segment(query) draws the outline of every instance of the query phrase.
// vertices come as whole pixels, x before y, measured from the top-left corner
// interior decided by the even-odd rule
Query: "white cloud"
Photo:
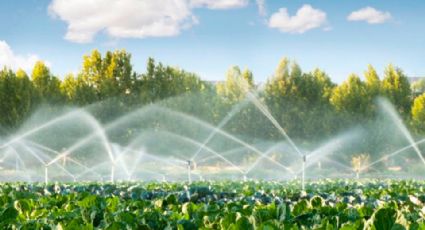
[[[91,42],[96,34],[101,31],[105,31],[111,36],[117,38],[141,38],[150,37],[173,36],[190,27],[197,22],[186,0],[87,0],[53,0],[49,7],[49,12],[53,15],[68,23],[68,29],[64,39],[76,42],[84,43]]]
[[[321,27],[327,25],[327,17],[326,13],[318,9],[314,9],[311,5],[306,4],[301,7],[294,16],[289,16],[287,8],[280,8],[278,12],[274,13],[270,18],[268,23],[269,27],[278,29],[282,32],[293,33],[298,33],[300,34],[312,29]]]
[[[244,7],[248,4],[248,0],[71,0],[52,0],[49,6],[49,12],[53,17],[57,17],[67,23],[68,27],[65,39],[75,42],[84,43],[91,42],[98,33],[104,31],[113,38],[137,38],[156,37],[175,36],[181,33],[181,31],[189,28],[198,23],[197,19],[193,13],[193,8],[197,8],[204,7],[212,9],[224,9]]]
[[[20,68],[28,72],[30,72],[37,61],[40,60],[38,56],[34,54],[20,55],[15,54],[11,48],[7,43],[8,42],[0,40],[0,66],[1,68],[6,67],[10,68],[16,71],[16,70]],[[47,61],[45,65],[50,65]]]
[[[248,0],[190,0],[190,5],[193,7],[206,7],[210,9],[224,9],[239,8],[244,7],[248,5]]]
[[[265,16],[267,15],[266,4],[266,0],[256,0],[257,5],[260,16]]]
[[[347,18],[347,20],[352,21],[365,21],[369,23],[370,24],[378,24],[383,23],[391,19],[392,17],[390,13],[389,12],[385,12],[379,11],[374,8],[370,7],[366,7],[356,11],[352,12]]]

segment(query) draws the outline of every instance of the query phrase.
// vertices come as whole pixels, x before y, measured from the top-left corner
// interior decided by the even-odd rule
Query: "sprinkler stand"
[[[191,160],[188,160],[187,163],[188,177],[188,183],[190,184],[192,183],[191,174],[191,168],[192,164]]]
[[[45,183],[47,186],[48,182],[48,167],[46,164],[44,168],[45,174]]]
[[[302,191],[305,191],[305,169],[307,158],[307,156],[305,155],[303,155],[302,170],[302,179],[301,177],[302,181],[301,180],[302,187]]]
[[[115,162],[112,163],[111,171],[110,182],[113,183],[114,182],[115,172]]]

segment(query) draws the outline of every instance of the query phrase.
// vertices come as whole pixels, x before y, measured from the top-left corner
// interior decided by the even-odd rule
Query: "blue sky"
[[[103,51],[123,48],[132,53],[134,69],[139,72],[143,72],[147,58],[152,57],[164,63],[197,73],[204,79],[215,80],[223,80],[228,68],[233,65],[251,69],[257,82],[262,82],[272,75],[281,57],[288,57],[297,61],[306,72],[318,67],[325,70],[335,82],[342,82],[351,72],[362,74],[368,64],[373,64],[381,74],[384,66],[391,63],[400,67],[410,76],[425,76],[425,0],[386,0],[374,1],[352,0],[339,1],[323,0],[306,1],[290,0],[264,0],[265,12],[260,13],[256,0],[72,0],[34,0],[20,1],[6,0],[0,2],[0,65],[8,65],[14,68],[22,67],[29,70],[35,59],[47,60],[53,73],[61,76],[79,70],[83,55],[94,49]],[[305,12],[297,17],[297,11],[303,8]],[[279,10],[286,7],[287,17]],[[358,12],[348,20],[349,15],[356,11]],[[95,5],[87,6],[90,1]]]

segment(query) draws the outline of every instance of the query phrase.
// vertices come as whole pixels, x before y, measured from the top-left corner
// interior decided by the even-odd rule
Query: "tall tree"
[[[113,52],[107,52],[106,56],[104,60],[105,73],[105,77],[103,86],[105,90],[109,91],[108,96],[123,96],[132,94],[135,89],[136,74],[132,70],[131,58],[131,54],[130,54],[124,50],[118,50]]]
[[[411,113],[412,119],[413,124],[417,131],[424,132],[425,130],[425,93],[423,93],[423,94],[415,98],[412,109]]]
[[[357,75],[351,74],[346,81],[345,81],[340,85],[335,88],[331,97],[330,100],[331,103],[338,112],[345,113],[351,115],[358,115],[362,116],[366,114],[367,109],[368,105],[368,101],[366,87],[365,85]]]
[[[424,93],[425,91],[425,79],[421,79],[416,81],[411,84],[411,89],[412,93],[414,96],[418,96]]]
[[[98,50],[93,50],[90,55],[84,55],[83,57],[83,61],[81,74],[83,78],[84,81],[89,85],[95,88],[97,94],[100,94],[101,87],[101,83],[103,79],[103,68],[104,70],[101,54]]]
[[[35,106],[34,100],[36,96],[36,93],[33,84],[26,73],[26,72],[21,69],[19,69],[16,73],[17,89],[17,93],[18,95],[16,103],[17,105],[17,110],[19,114],[19,118],[17,122],[19,124],[23,122],[30,114],[34,108]]]
[[[179,95],[184,94],[190,92],[195,93],[199,92],[205,88],[205,83],[196,75],[185,71],[175,67],[165,66],[161,63],[156,64],[153,58],[149,58],[147,65],[147,72],[141,75],[140,79],[137,80],[138,84],[138,90],[140,97],[143,102],[148,103]]]
[[[33,90],[32,85],[27,76],[26,73],[21,70],[18,71],[18,76],[10,69],[5,68],[0,71],[0,123],[2,127],[9,128],[15,128],[30,114],[32,107]]]
[[[246,94],[251,90],[252,90],[254,86],[253,81],[253,77],[252,72],[246,69],[242,72],[238,66],[232,66],[227,72],[226,77],[226,81],[217,83],[217,93],[225,98],[232,104],[241,100],[245,98]]]
[[[325,120],[323,115],[328,114],[327,118],[333,117],[329,113],[331,110],[329,104],[329,98],[332,91],[333,85],[326,73],[318,69],[316,69],[309,73],[303,73],[299,65],[284,58],[280,62],[273,78],[268,81],[265,86],[264,98],[266,103],[280,124],[291,136],[313,138],[318,136],[318,133],[324,134],[329,132],[328,126],[330,122]],[[275,132],[272,136],[281,135]]]
[[[37,61],[35,65],[32,72],[31,78],[35,89],[39,97],[39,101],[43,103],[50,103],[55,104],[60,103],[64,100],[60,90],[60,80],[56,77],[51,74],[49,68],[41,61]]]
[[[380,94],[381,90],[381,82],[378,75],[376,71],[372,65],[368,65],[368,69],[364,72],[365,79],[365,83],[369,95],[372,99]]]
[[[407,78],[404,74],[401,69],[397,68],[390,64],[385,70],[384,79],[383,77],[382,86],[383,94],[394,104],[400,113],[405,115],[409,113],[411,102],[411,91],[409,82]]]
[[[95,89],[98,99],[103,100],[112,97],[120,97],[132,94],[136,94],[138,93],[133,91],[136,89],[136,75],[133,71],[131,63],[131,55],[124,50],[117,50],[113,52],[110,51],[106,52],[104,59],[98,50],[93,50],[91,54],[84,56],[83,63],[83,67],[81,73],[82,79],[89,86]]]
[[[81,74],[76,77],[72,74],[68,74],[62,82],[61,85],[61,93],[65,96],[68,103],[71,104],[83,106],[96,102],[97,100],[95,88],[89,85],[83,78]]]
[[[301,127],[303,124],[300,116],[300,101],[304,100],[299,96],[303,94],[298,86],[303,83],[302,72],[299,66],[295,62],[291,63],[289,59],[283,58],[279,63],[277,68],[273,77],[266,82],[264,93],[264,100],[269,109],[280,125],[288,132],[290,136],[299,136],[303,134],[299,132],[303,129]],[[269,135],[274,138],[281,138],[281,134],[277,130],[273,129],[269,131]]]
[[[368,101],[368,107],[367,111],[366,111],[368,115],[373,115],[375,112],[376,108],[375,104],[375,100],[377,97],[381,95],[381,90],[382,92],[381,86],[381,82],[378,75],[376,71],[372,65],[368,65],[368,69],[364,72],[365,80],[365,84]]]

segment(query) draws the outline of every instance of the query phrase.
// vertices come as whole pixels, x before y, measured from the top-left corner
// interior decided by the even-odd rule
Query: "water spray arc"
[[[415,141],[411,134],[405,125],[400,117],[396,112],[394,108],[389,102],[388,100],[382,98],[378,100],[378,102],[381,107],[389,116],[393,122],[402,133],[411,146],[414,150],[423,164],[425,165],[425,159],[422,154],[422,153],[415,142]]]
[[[96,181],[103,180],[112,182],[141,180],[186,181],[191,185],[197,180],[211,180],[224,177],[246,181],[260,179],[285,179],[295,176],[302,190],[308,189],[308,179],[337,177],[342,168],[344,178],[367,178],[380,173],[378,167],[372,170],[373,165],[380,164],[387,171],[381,172],[383,176],[401,175],[396,170],[405,170],[406,175],[413,175],[421,170],[416,167],[425,165],[420,145],[425,143],[425,139],[416,141],[396,114],[383,109],[390,117],[396,133],[403,134],[409,145],[388,154],[381,149],[375,148],[371,150],[356,146],[354,131],[348,136],[334,136],[323,145],[315,149],[308,147],[318,144],[320,140],[305,141],[301,148],[291,138],[262,100],[250,91],[243,100],[230,109],[223,119],[215,118],[211,121],[205,121],[194,115],[171,109],[160,103],[144,107],[139,110],[125,114],[113,121],[102,124],[89,113],[81,109],[59,115],[48,121],[41,119],[44,123],[27,124],[18,132],[0,139],[0,171],[2,178],[23,178],[48,184],[54,181]],[[278,131],[280,141],[235,129],[223,130],[226,124],[248,103],[252,103],[249,112],[253,111],[272,124],[262,128],[266,131]],[[358,169],[354,169],[353,156],[373,154],[371,164],[367,158]],[[385,149],[396,149],[400,142],[396,142]],[[410,155],[394,157],[408,150]],[[286,174],[273,173],[277,167]],[[367,141],[367,132],[363,132],[362,141]],[[368,125],[358,124],[363,131]],[[251,130],[251,126],[246,125],[247,130]],[[416,154],[420,160],[414,161]],[[74,127],[73,122],[79,122]],[[69,126],[71,129],[65,134]],[[258,129],[260,134],[264,130]]]
[[[293,141],[282,127],[272,115],[266,105],[259,100],[253,93],[249,92],[248,91],[248,96],[249,96],[256,107],[267,117],[278,130],[290,144],[299,155],[300,153],[300,156],[303,156],[303,154],[299,149],[298,147]]]
[[[306,156],[300,151],[298,147],[289,136],[279,123],[272,115],[266,105],[259,100],[255,95],[248,91],[248,95],[251,99],[254,104],[270,121],[278,130],[290,144],[295,151],[301,156],[303,161],[302,170],[302,190],[304,190],[305,186],[305,170]]]
[[[366,165],[359,170],[361,172],[387,159],[388,158],[395,156],[402,153],[407,150],[412,148],[416,148],[413,146],[417,146],[422,144],[425,143],[425,137],[424,139],[414,142],[414,143],[397,150],[380,158],[379,159],[374,161],[367,165]]]

